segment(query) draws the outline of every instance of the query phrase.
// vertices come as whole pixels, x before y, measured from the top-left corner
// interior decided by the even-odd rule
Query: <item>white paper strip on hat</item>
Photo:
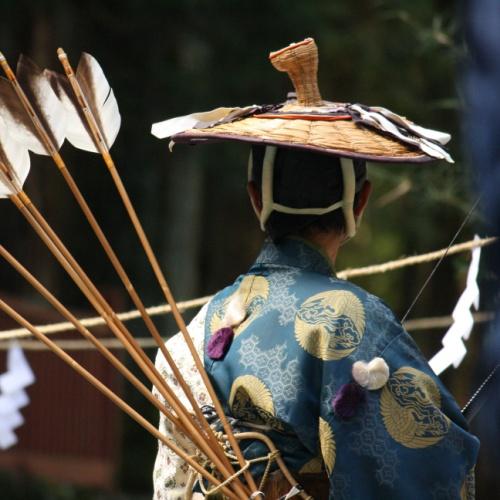
[[[421,137],[432,141],[436,141],[445,146],[451,139],[451,134],[422,127],[399,115],[383,107],[373,106],[369,109],[381,114],[392,121],[413,132],[417,135]]]
[[[176,134],[195,128],[204,128],[209,127],[221,122],[226,118],[233,114],[237,116],[251,110],[259,108],[254,105],[245,107],[221,107],[205,112],[198,112],[174,118],[152,124],[151,134],[160,139],[171,137]]]
[[[442,339],[443,348],[428,362],[433,371],[438,375],[452,365],[457,368],[465,357],[467,350],[463,341],[468,339],[472,330],[474,322],[471,310],[471,306],[478,310],[480,294],[477,282],[477,278],[479,267],[481,250],[479,247],[472,250],[472,257],[467,277],[466,287],[455,307],[452,315],[454,322]],[[480,238],[476,235],[474,239],[477,240]]]
[[[454,163],[453,159],[440,145],[448,142],[451,136],[448,134],[416,126],[411,122],[383,108],[372,107],[368,108],[355,104],[348,107],[359,115],[361,123],[380,130],[405,143],[415,146],[430,157],[438,159],[443,159],[450,163]],[[373,111],[378,109],[382,111]]]
[[[19,410],[28,404],[29,399],[24,389],[35,381],[35,376],[24,355],[23,351],[17,343],[13,343],[10,348],[7,355],[7,371],[0,376],[0,449],[6,449],[17,443],[17,437],[13,431],[24,423],[24,419]]]

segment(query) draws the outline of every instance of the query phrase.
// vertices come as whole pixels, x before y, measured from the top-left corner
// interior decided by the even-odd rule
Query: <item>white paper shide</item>
[[[0,375],[0,449],[4,450],[15,445],[18,440],[14,431],[24,423],[24,419],[20,411],[24,407],[29,403],[29,398],[24,389],[35,382],[35,376],[21,348],[17,343],[13,343],[8,350],[7,359],[7,368],[6,372]]]
[[[453,323],[442,339],[443,348],[428,362],[434,372],[438,375],[452,365],[457,368],[465,357],[467,350],[463,341],[468,339],[472,330],[474,323],[474,319],[471,310],[472,306],[478,311],[480,294],[477,282],[481,252],[481,248],[478,247],[472,250],[472,257],[468,273],[465,290],[460,297],[452,313]],[[475,241],[480,238],[476,234]]]

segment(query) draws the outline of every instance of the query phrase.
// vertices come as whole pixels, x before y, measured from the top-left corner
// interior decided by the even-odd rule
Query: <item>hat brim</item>
[[[320,120],[269,118],[260,118],[253,116],[229,123],[224,123],[208,128],[191,129],[172,136],[173,143],[183,143],[196,144],[221,141],[235,141],[256,144],[261,144],[310,150],[320,153],[351,158],[363,159],[374,162],[382,162],[421,163],[435,160],[418,149],[389,137],[351,120],[326,121]]]

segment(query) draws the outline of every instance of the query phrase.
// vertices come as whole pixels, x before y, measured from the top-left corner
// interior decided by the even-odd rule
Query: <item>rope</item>
[[[263,490],[266,482],[268,478],[269,474],[272,464],[280,455],[280,454],[279,450],[274,450],[268,454],[267,459],[268,460],[259,486],[259,490]]]
[[[245,461],[245,465],[239,470],[234,474],[229,477],[218,485],[209,490],[205,489],[203,482],[203,478],[201,474],[198,475],[199,485],[202,492],[206,497],[212,495],[218,491],[225,486],[245,472],[250,466],[252,461]]]
[[[451,246],[448,251],[446,248],[432,252],[399,259],[391,261],[381,264],[352,269],[348,269],[337,273],[337,277],[344,279],[349,278],[368,275],[383,273],[410,266],[429,262],[443,258],[446,255],[451,255],[467,251],[479,247],[483,247],[491,244],[498,240],[496,238],[485,238],[477,240],[472,240]]]
[[[472,240],[451,246],[451,247],[424,254],[407,257],[380,264],[345,270],[337,273],[337,278],[344,279],[383,273],[444,258],[443,257],[468,251],[474,248],[488,246],[495,242],[498,238],[484,238],[477,240]],[[62,322],[44,325],[38,327],[42,333],[51,334],[74,330],[74,326],[69,322]],[[208,302],[214,296],[210,295],[178,303],[179,311],[183,311],[202,306]],[[22,328],[0,331],[0,341],[27,337],[31,336],[30,332]],[[151,316],[167,314],[171,312],[171,307],[165,304],[147,308],[147,312]],[[104,325],[105,321],[100,317],[93,317],[80,320],[82,325],[88,328]],[[127,321],[139,318],[141,314],[136,309],[116,315],[120,320]],[[144,345],[146,347],[154,347],[153,343]]]
[[[412,319],[406,321],[403,325],[407,331],[414,331],[432,329],[437,329],[449,327],[453,324],[453,320],[452,316],[439,316],[435,317]],[[474,324],[487,322],[492,320],[494,316],[494,312],[488,312],[484,311],[484,312],[473,313]]]
[[[437,329],[445,328],[449,326],[454,322],[452,316],[438,316],[432,317],[413,319],[406,321],[403,325],[408,332],[413,331]],[[75,339],[73,340],[58,340],[57,343],[61,348],[67,351],[81,351],[94,350],[95,346],[83,339]],[[22,349],[29,351],[45,351],[49,349],[43,344],[36,340],[20,340],[18,343]],[[98,339],[104,346],[110,349],[124,349],[123,344],[114,337]],[[159,347],[153,338],[147,337],[139,337],[135,339],[143,349],[153,349]],[[475,324],[491,321],[495,314],[491,312],[480,312],[473,314]],[[0,342],[0,352],[9,349],[9,342]]]
[[[250,497],[251,500],[260,496],[265,497],[261,490],[262,490],[268,477],[269,472],[272,464],[280,455],[280,451],[276,449],[269,452],[267,455],[247,460],[245,460],[245,465],[232,475],[218,485],[208,490],[204,486],[202,474],[198,474],[198,482],[201,490],[205,497],[212,495],[238,477],[244,472],[253,464],[265,461],[267,461],[265,470],[259,486],[259,490],[253,493]],[[221,431],[215,433],[218,440],[226,451],[226,456],[232,460],[235,458],[231,454],[227,452],[229,445],[227,441],[226,435]]]
[[[44,334],[51,334],[74,330],[73,324],[69,322],[59,322],[36,327]],[[178,308],[182,312],[186,310],[202,306],[208,302],[212,297],[212,295],[177,303]],[[22,328],[7,330],[0,332],[0,340],[8,340],[16,338],[29,337],[31,336],[30,332]],[[171,312],[171,307],[165,304],[155,306],[145,309],[151,317],[152,316],[167,314]],[[88,328],[105,325],[104,318],[98,317],[85,318],[80,320],[81,324]],[[141,317],[139,310],[133,310],[117,314],[118,318],[122,321],[127,321],[139,318]]]
[[[75,339],[73,340],[56,340],[57,345],[66,351],[81,351],[96,350],[95,346],[86,340],[84,339]],[[21,340],[17,342],[21,348],[28,351],[45,351],[50,350],[43,344],[36,340]],[[121,341],[113,337],[99,338],[100,343],[109,349],[120,350],[125,348]],[[140,338],[136,338],[137,343],[144,349],[148,349],[159,348],[156,342],[153,338],[142,337]],[[9,348],[10,342],[5,341],[0,343],[0,351],[8,350]]]

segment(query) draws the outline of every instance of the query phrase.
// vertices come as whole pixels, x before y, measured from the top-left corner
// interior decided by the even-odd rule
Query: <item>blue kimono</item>
[[[209,305],[205,325],[205,346],[213,334],[221,328],[229,304],[237,297],[244,306],[245,318],[234,330],[234,339],[223,360],[213,360],[205,353],[205,365],[220,399],[230,414],[241,420],[264,426],[291,470],[298,472],[317,472],[325,468],[330,484],[330,499],[419,499],[470,499],[474,497],[473,471],[479,447],[479,441],[468,432],[466,423],[454,399],[431,370],[416,345],[386,305],[379,299],[351,283],[336,278],[327,258],[306,242],[298,239],[288,239],[278,244],[266,242],[255,264],[232,285],[219,292]],[[382,357],[389,367],[389,379],[382,389],[368,391],[351,418],[341,418],[334,411],[332,403],[342,385],[353,382],[351,365],[358,360],[370,361],[373,357]],[[248,458],[267,454],[259,442],[245,442],[244,454]]]

